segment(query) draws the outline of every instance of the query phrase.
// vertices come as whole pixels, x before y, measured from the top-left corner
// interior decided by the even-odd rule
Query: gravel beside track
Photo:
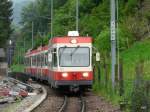
[[[91,92],[87,92],[85,93],[86,103],[86,112],[121,112],[119,108],[120,107],[114,106],[109,102],[107,101],[102,97],[96,95]]]
[[[51,89],[50,87],[45,85],[44,87],[46,88],[48,93],[47,94],[47,98],[36,108],[31,112],[57,112],[57,111],[62,103],[64,99],[63,95],[59,94],[56,90]]]
[[[79,97],[80,95],[73,94],[71,95],[67,95],[63,93],[59,93],[59,91],[54,91],[56,90],[51,89],[47,86],[46,86],[48,93],[48,95],[45,101],[36,108],[33,112],[77,112],[81,112],[82,104],[80,97]],[[82,112],[121,112],[118,107],[114,106],[109,102],[108,102],[103,98],[99,96],[95,95],[91,92],[85,92],[82,98],[85,103],[84,102],[85,109],[86,110]],[[64,111],[60,111],[60,109],[62,106],[64,102],[64,95],[67,96],[67,99],[65,107],[63,110]]]

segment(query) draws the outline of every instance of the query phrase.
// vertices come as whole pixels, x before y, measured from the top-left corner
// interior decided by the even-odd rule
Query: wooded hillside
[[[1,0],[0,3],[0,9],[1,7],[0,12],[0,47],[5,47],[6,42],[10,35],[12,31],[11,29],[11,25],[12,17],[11,19],[12,13],[12,2],[7,0]]]

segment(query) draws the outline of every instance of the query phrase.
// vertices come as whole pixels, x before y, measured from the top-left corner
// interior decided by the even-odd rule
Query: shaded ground
[[[109,102],[108,102],[103,98],[94,94],[94,93],[90,91],[91,92],[87,92],[83,95],[86,101],[86,112],[122,112],[119,109],[119,107],[114,106]],[[48,95],[47,99],[39,106],[32,112],[56,112],[60,109],[59,108],[63,103],[63,97],[62,93],[61,95],[54,91],[48,87],[47,86]],[[66,109],[66,112],[79,112],[80,110],[80,105],[78,105],[82,102],[79,102],[78,97],[78,96],[73,95],[68,97],[69,102]]]

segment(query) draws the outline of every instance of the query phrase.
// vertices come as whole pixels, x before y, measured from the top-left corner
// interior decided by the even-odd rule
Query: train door
[[[53,49],[52,58],[52,65],[53,73],[52,77],[53,75],[53,80],[56,80],[57,75],[56,77],[57,74],[55,72],[57,68],[57,49],[55,48]]]
[[[41,76],[43,81],[45,78],[45,73],[44,75],[45,68],[45,64],[44,66],[45,61],[44,63],[45,59],[44,54],[43,52],[41,55]]]
[[[45,69],[46,69],[44,73],[45,76],[45,80],[48,80],[48,76],[49,72],[48,67],[48,53],[47,51],[44,55],[44,65]]]
[[[55,80],[57,76],[56,76],[57,62],[57,49],[55,48],[51,50],[48,55],[49,67],[49,82],[54,86],[55,86],[54,83],[55,85]]]
[[[48,52],[47,56],[48,60],[46,61],[48,61],[47,66],[48,64],[48,77],[47,75],[48,81],[51,85],[52,83],[52,53],[51,48]]]
[[[40,65],[41,67],[40,60],[40,55],[37,55],[37,77],[40,78]]]
[[[43,67],[42,66],[43,60],[43,56],[42,58],[43,54],[40,54],[40,70],[39,68],[40,72],[39,70],[40,78],[41,79],[43,79],[42,72]]]

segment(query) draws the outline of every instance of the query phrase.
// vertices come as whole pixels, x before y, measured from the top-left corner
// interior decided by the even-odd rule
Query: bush
[[[110,31],[108,27],[106,27],[98,36],[95,40],[95,44],[97,48],[100,48],[98,49],[102,52],[109,52],[110,50],[110,44],[111,46],[110,39]],[[121,51],[126,49],[130,47],[133,42],[132,34],[127,31],[124,27],[120,25],[119,29],[118,30],[119,44],[119,48]],[[117,30],[116,32],[116,37],[117,35]]]
[[[145,86],[144,82],[140,83],[139,85],[135,85],[135,86],[132,93],[131,100],[131,112],[149,112],[149,108],[150,100],[148,99],[150,99],[146,92],[145,87]]]

